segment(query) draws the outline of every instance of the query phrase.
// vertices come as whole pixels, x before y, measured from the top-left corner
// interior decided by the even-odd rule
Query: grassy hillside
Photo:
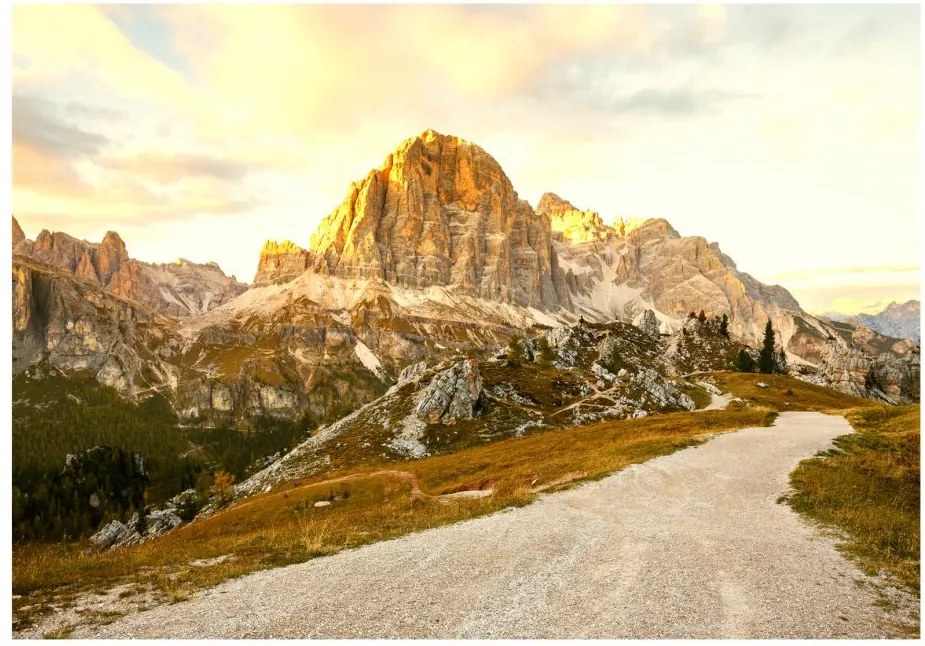
[[[842,393],[833,389],[814,385],[791,377],[767,374],[732,372],[716,372],[708,375],[706,381],[712,382],[722,390],[753,405],[764,406],[781,412],[792,410],[831,412],[872,405],[872,401]],[[763,383],[767,387],[759,387],[758,383]]]
[[[845,416],[858,433],[837,438],[834,449],[801,463],[790,478],[795,492],[788,500],[795,509],[825,524],[844,530],[847,535],[842,545],[845,552],[855,557],[864,569],[871,573],[886,571],[918,594],[920,587],[920,405],[899,407],[878,406],[854,409]]]

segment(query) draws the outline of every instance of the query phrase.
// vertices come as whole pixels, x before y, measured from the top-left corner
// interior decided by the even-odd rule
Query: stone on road
[[[828,446],[833,438],[853,431],[843,418],[815,413],[782,413],[772,428],[753,428],[717,436],[705,444],[627,468],[600,481],[540,498],[535,504],[282,568],[264,571],[226,582],[183,603],[155,608],[91,630],[86,636],[151,638],[290,637],[366,638],[659,638],[776,637],[781,638],[872,637],[888,635],[887,616],[873,604],[875,592],[855,581],[866,577],[834,549],[833,541],[776,500],[788,489],[788,475],[800,461]]]

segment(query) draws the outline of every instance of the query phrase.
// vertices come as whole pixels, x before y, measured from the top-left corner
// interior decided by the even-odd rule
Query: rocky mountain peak
[[[497,161],[478,146],[460,138],[429,130],[404,142],[362,181],[352,184],[344,201],[319,225],[310,242],[312,268],[317,272],[349,278],[376,279],[407,287],[449,286],[462,293],[527,306],[558,307],[569,300],[552,252],[549,218],[535,213],[527,202],[520,199]]]
[[[284,283],[294,279],[303,273],[309,265],[309,253],[303,248],[288,240],[280,242],[267,240],[261,251],[257,270],[253,282],[253,286],[261,286]]]
[[[620,220],[622,236],[632,236],[639,245],[650,240],[672,238],[679,239],[681,236],[668,221],[662,218],[648,219],[642,221],[624,220]]]
[[[546,192],[541,197],[536,208],[537,213],[549,215],[549,216],[556,215],[570,211],[578,211],[579,209],[569,202],[556,194],[551,192]]]
[[[99,244],[81,240],[62,232],[41,231],[34,242],[23,237],[16,243],[18,224],[14,217],[13,222],[14,251],[30,258],[34,261],[72,274],[78,279],[167,315],[184,317],[202,313],[227,301],[243,292],[246,286],[225,275],[215,263],[201,265],[183,260],[167,264],[149,264],[131,258],[124,241],[116,231],[108,231]]]
[[[26,239],[26,237],[16,218],[12,216],[12,245],[14,249],[22,242]]]
[[[581,243],[604,239],[615,234],[614,229],[604,224],[598,213],[590,210],[581,211],[569,202],[553,193],[544,193],[537,206],[537,213],[550,217],[551,229],[558,239],[576,243]]]

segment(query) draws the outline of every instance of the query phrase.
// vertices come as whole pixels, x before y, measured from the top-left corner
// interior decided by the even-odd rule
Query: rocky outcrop
[[[184,260],[166,264],[150,264],[131,259],[125,244],[117,232],[107,232],[99,244],[76,239],[66,233],[42,231],[33,242],[26,239],[14,217],[13,222],[13,252],[34,261],[68,273],[80,280],[170,316],[183,317],[198,315],[230,300],[243,292],[247,287],[232,276],[226,276],[216,263],[197,264]]]
[[[22,260],[14,260],[12,269],[13,287],[12,311],[13,327],[13,374],[17,373],[38,362],[47,362],[63,370],[92,372],[100,383],[110,386],[127,396],[145,388],[175,381],[181,370],[174,364],[182,345],[176,334],[176,322],[131,301],[118,297],[68,274]]]
[[[443,285],[459,293],[525,306],[553,309],[569,305],[569,298],[551,243],[552,236],[548,217],[536,214],[527,202],[520,199],[499,164],[481,148],[462,139],[429,130],[405,142],[363,180],[351,185],[347,199],[320,224],[310,243],[314,271],[341,277],[382,280],[401,287],[423,288]]]
[[[397,380],[397,384],[401,384],[410,381],[423,374],[427,368],[426,362],[422,361],[407,366],[402,369]]]
[[[658,321],[654,313],[651,309],[646,309],[643,313],[639,326],[642,331],[654,338],[658,338],[660,334],[659,325]]]
[[[616,231],[611,227],[605,225],[598,213],[590,210],[584,211],[579,210],[569,202],[552,193],[545,193],[541,198],[537,206],[537,214],[549,217],[553,234],[556,239],[573,243],[585,243],[597,240],[604,240],[617,235]]]
[[[415,411],[418,418],[430,424],[438,423],[452,424],[458,421],[473,419],[473,412],[482,390],[482,379],[476,362],[470,359],[457,363],[436,375],[423,393]]]
[[[692,399],[671,382],[666,380],[655,370],[651,368],[646,368],[639,371],[633,378],[633,382],[643,390],[641,411],[650,408],[663,408],[674,407],[686,410],[695,410],[695,405]]]
[[[868,391],[874,390],[884,394],[895,403],[915,403],[920,401],[920,357],[917,353],[904,357],[899,357],[889,354],[882,354],[871,362],[870,368],[866,378],[866,384]]]
[[[18,246],[26,241],[26,237],[18,222],[14,216],[12,219],[12,247],[15,253]]]
[[[261,251],[256,274],[253,281],[253,286],[287,283],[304,273],[309,266],[309,255],[307,251],[290,241],[277,242],[268,240]]]
[[[895,404],[904,404],[918,402],[920,398],[920,357],[916,352],[902,357],[887,353],[873,357],[855,348],[845,347],[834,340],[827,345],[824,360],[819,374],[827,385],[854,396],[872,398]]]
[[[138,544],[161,535],[179,526],[185,521],[191,520],[194,515],[197,507],[195,490],[189,489],[170,499],[161,507],[150,507],[146,509],[143,523],[137,511],[126,524],[117,520],[111,521],[87,540],[101,548],[114,548]]]

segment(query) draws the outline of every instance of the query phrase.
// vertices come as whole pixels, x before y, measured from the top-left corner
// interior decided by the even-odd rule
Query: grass
[[[874,574],[883,571],[891,575],[908,589],[918,595],[920,591],[920,405],[899,407],[872,406],[850,410],[846,417],[858,433],[837,438],[834,449],[801,463],[790,476],[794,492],[788,499],[793,508],[824,524],[842,529],[846,537],[840,548],[855,559],[867,573]]]
[[[680,381],[675,383],[681,391],[691,397],[695,405],[695,409],[699,410],[704,408],[712,402],[712,397],[704,388],[698,385],[684,381]]]
[[[834,412],[869,406],[871,401],[842,393],[833,389],[814,385],[797,379],[785,376],[754,373],[728,372],[710,373],[708,380],[713,382],[725,393],[729,393],[753,405],[766,407],[778,411],[805,411]],[[767,387],[758,387],[757,383],[764,383]]]
[[[299,562],[353,547],[459,521],[531,502],[540,488],[601,477],[625,467],[702,442],[710,434],[771,423],[775,414],[765,409],[753,408],[740,410],[666,414],[641,419],[603,422],[583,427],[547,431],[420,460],[374,465],[290,484],[244,500],[208,518],[186,525],[160,538],[135,546],[109,551],[88,550],[88,544],[30,544],[13,547],[13,593],[23,597],[14,600],[14,612],[23,606],[57,602],[90,587],[106,589],[118,584],[135,583],[159,591],[162,601],[181,601],[192,592],[253,571]],[[493,496],[446,501],[438,497],[447,492],[491,488]],[[191,561],[229,555],[233,557],[205,567],[192,566]],[[331,504],[316,507],[322,500]]]

